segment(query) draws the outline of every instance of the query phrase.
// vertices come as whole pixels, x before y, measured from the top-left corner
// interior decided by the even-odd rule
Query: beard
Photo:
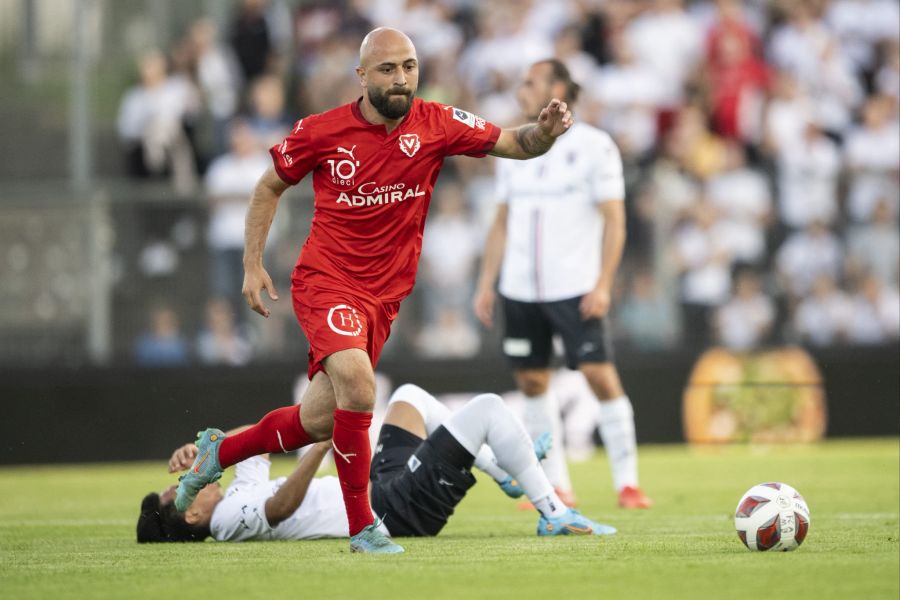
[[[414,92],[410,91],[401,93],[395,92],[388,92],[380,88],[369,88],[368,93],[369,101],[378,112],[384,117],[391,120],[396,120],[406,115],[411,108]]]

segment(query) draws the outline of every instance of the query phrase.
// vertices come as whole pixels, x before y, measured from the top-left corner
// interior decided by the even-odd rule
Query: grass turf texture
[[[900,444],[895,440],[837,441],[809,446],[687,448],[682,446],[641,447],[642,482],[658,504],[650,511],[630,512],[615,508],[604,455],[573,466],[572,472],[583,513],[618,527],[621,533],[611,538],[536,538],[536,515],[519,511],[483,476],[438,538],[402,540],[408,552],[398,557],[351,555],[346,540],[286,542],[137,545],[133,533],[141,497],[174,481],[160,463],[0,468],[0,594],[4,598],[335,598],[709,598],[898,598],[900,594],[900,558],[898,508],[900,501]],[[750,553],[733,531],[733,510],[740,496],[753,484],[772,480],[789,482],[802,492],[810,505],[812,521],[808,539],[793,553]],[[272,473],[285,475],[293,464],[285,458],[276,461]]]

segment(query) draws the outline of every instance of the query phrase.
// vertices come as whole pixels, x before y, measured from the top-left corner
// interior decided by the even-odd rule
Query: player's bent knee
[[[501,397],[496,394],[488,393],[477,396],[470,401],[470,405],[475,409],[486,412],[492,412],[506,409],[505,404]]]
[[[389,404],[400,401],[406,402],[415,405],[417,400],[435,399],[434,397],[422,388],[414,384],[406,383],[397,388],[392,394],[389,400]]]

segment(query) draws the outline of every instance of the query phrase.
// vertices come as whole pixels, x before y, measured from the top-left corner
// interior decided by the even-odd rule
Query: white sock
[[[450,416],[442,425],[474,456],[480,456],[483,443],[488,446],[495,456],[496,464],[519,482],[529,499],[546,516],[557,516],[567,509],[557,496],[535,456],[532,442],[524,428],[500,397],[494,394],[481,394]]]
[[[569,509],[560,499],[550,483],[544,471],[538,463],[519,474],[516,478],[534,507],[545,517],[556,517],[565,513]]]
[[[557,400],[554,394],[548,390],[545,394],[530,397],[526,396],[523,412],[523,421],[526,429],[532,440],[549,431],[553,439],[552,446],[545,458],[542,465],[551,483],[555,488],[570,492],[572,488],[563,442],[563,426]]]
[[[421,415],[424,421],[427,436],[433,433],[447,418],[450,414],[449,408],[419,386],[412,384],[404,384],[395,390],[388,401],[388,405],[397,402],[404,402],[413,406]]]
[[[627,396],[621,396],[612,400],[600,401],[598,410],[600,434],[610,462],[610,466],[615,490],[619,491],[626,486],[638,486],[636,441],[633,408]]]

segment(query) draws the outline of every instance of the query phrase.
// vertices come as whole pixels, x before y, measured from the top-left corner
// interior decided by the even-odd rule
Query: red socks
[[[345,506],[347,511],[350,536],[355,535],[374,521],[369,500],[368,485],[371,457],[371,449],[368,431],[372,421],[372,413],[336,409],[334,413],[333,447],[335,454],[335,462],[341,484]],[[218,459],[223,469],[251,457],[266,453],[276,453],[294,450],[313,442],[301,425],[299,406],[290,406],[277,409],[267,414],[255,425],[243,432],[225,437],[219,448]]]
[[[248,458],[266,453],[288,452],[310,444],[312,441],[302,426],[300,419],[300,406],[289,406],[274,410],[265,415],[257,424],[240,433],[226,436],[219,448],[218,458],[220,465],[224,469]]]
[[[369,500],[368,485],[371,457],[371,449],[368,431],[372,418],[372,413],[351,411],[336,409],[334,413],[334,425],[332,443],[335,455],[334,459],[340,481],[349,524],[349,532],[352,537],[374,521]]]

